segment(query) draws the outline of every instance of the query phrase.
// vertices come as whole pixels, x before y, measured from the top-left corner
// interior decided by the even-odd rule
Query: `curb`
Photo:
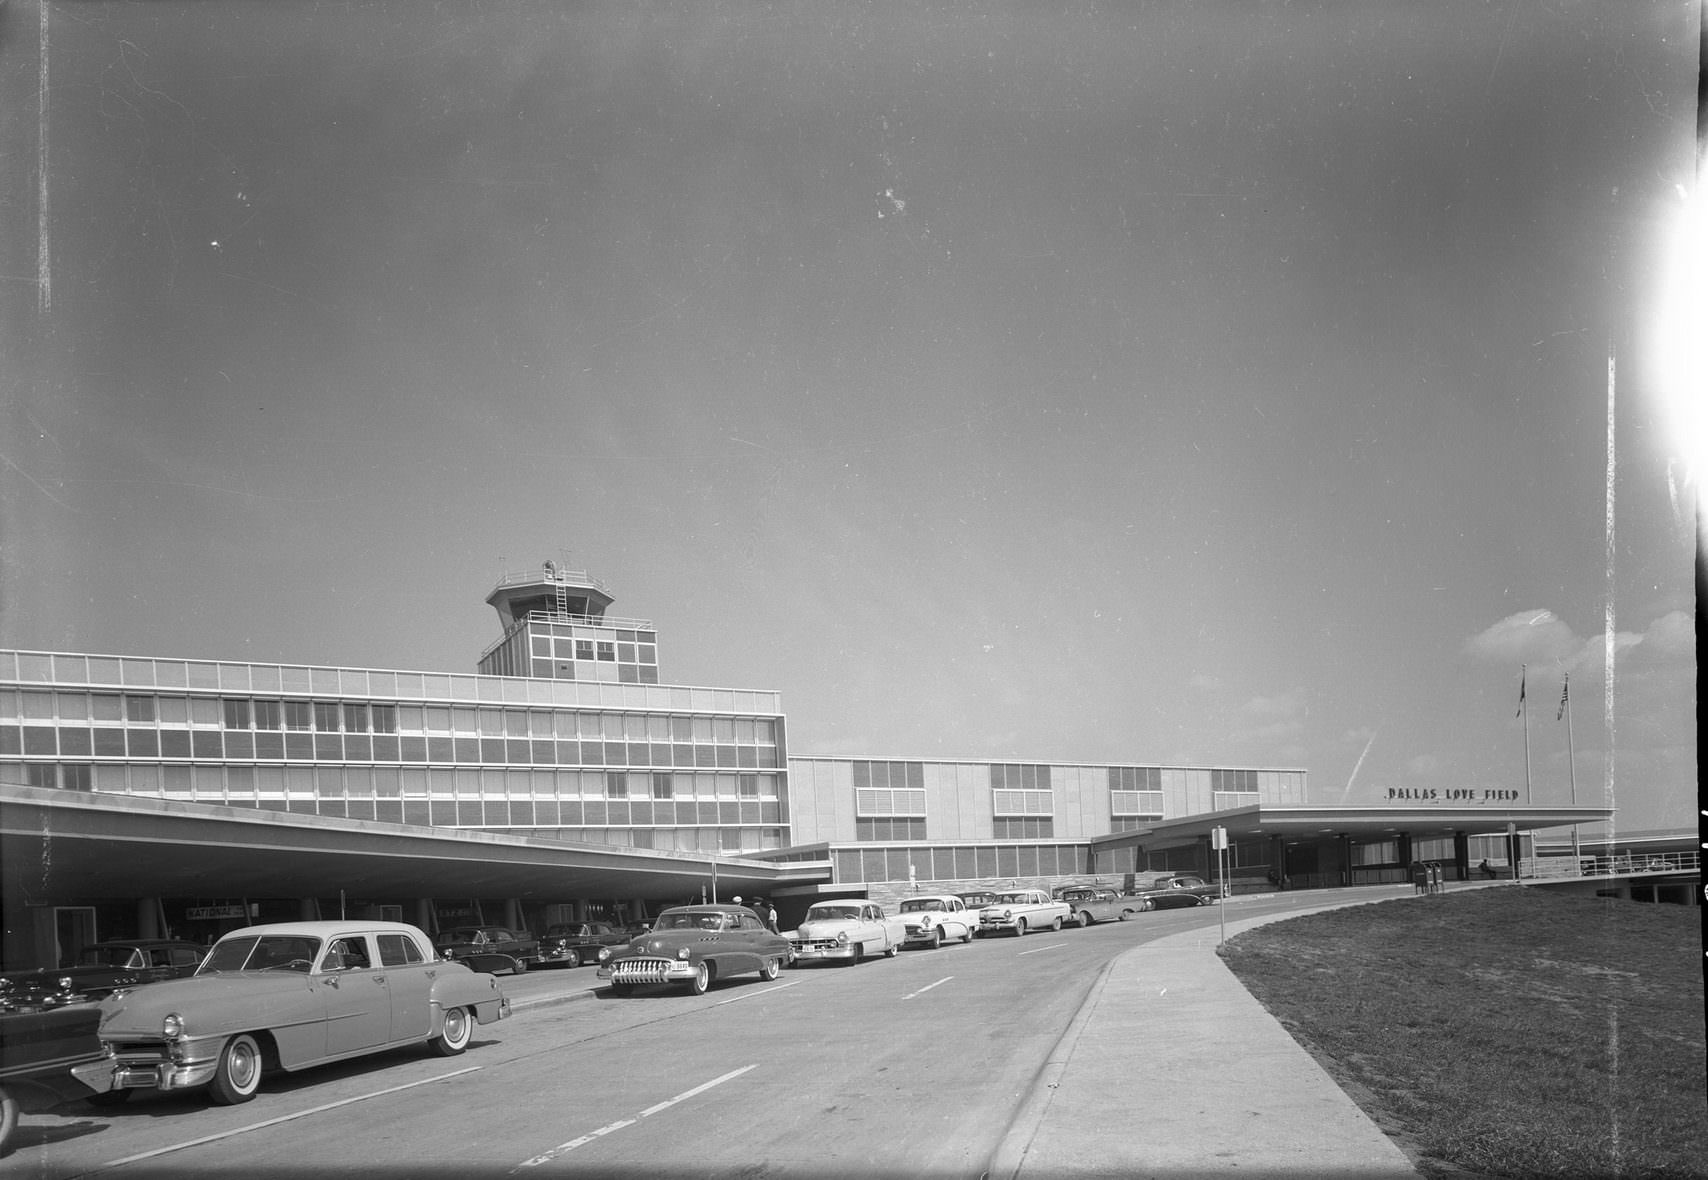
[[[540,996],[523,999],[510,999],[510,1006],[512,1015],[520,1011],[555,1006],[573,1002],[594,999],[597,988],[590,988],[566,994]]]
[[[1095,1011],[1107,981],[1117,963],[1133,951],[1127,951],[1105,963],[1063,1034],[1051,1051],[981,1175],[981,1180],[1010,1180],[1017,1176],[1025,1161],[1025,1156],[1046,1116],[1061,1077],[1070,1063],[1080,1037]]]

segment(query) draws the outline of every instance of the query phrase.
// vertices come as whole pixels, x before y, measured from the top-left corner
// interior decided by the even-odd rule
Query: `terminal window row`
[[[160,689],[240,694],[287,694],[376,698],[395,701],[476,702],[568,708],[639,708],[712,713],[775,713],[780,708],[776,691],[564,680],[270,664],[220,663],[166,659],[0,651],[0,685],[53,686],[139,691]]]
[[[316,794],[326,797],[360,796],[585,801],[612,800],[651,801],[689,809],[727,802],[765,801],[768,807],[787,793],[780,775],[758,774],[610,772],[346,766],[337,765],[135,764],[25,762],[22,776],[29,785],[150,795],[171,794],[213,799],[271,794]]]
[[[266,731],[292,730],[329,733],[434,735],[697,742],[724,744],[775,744],[777,727],[771,718],[535,709],[509,707],[399,704],[385,702],[134,694],[0,690],[0,720],[27,724],[60,721],[111,724],[147,724]]]
[[[590,638],[553,637],[536,633],[530,637],[530,649],[532,657],[548,659],[653,664],[657,664],[656,645],[652,643],[615,642]]]
[[[857,849],[833,849],[831,853],[837,884],[907,881],[970,881],[993,882],[1020,877],[1065,876],[1089,872],[1089,846],[1081,844],[999,845]]]
[[[0,758],[21,756],[30,759],[83,758],[277,760],[335,762],[342,761],[502,765],[648,767],[689,769],[776,770],[782,759],[774,746],[459,737],[337,734],[287,731],[282,733],[133,727],[12,725],[0,724]]]

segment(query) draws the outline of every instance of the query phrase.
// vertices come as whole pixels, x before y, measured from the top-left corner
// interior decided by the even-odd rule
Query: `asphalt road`
[[[977,1178],[1105,961],[1154,937],[1218,923],[1216,906],[1142,914],[1125,923],[987,939],[845,966],[796,967],[769,984],[752,975],[721,981],[700,998],[659,987],[521,1010],[508,1020],[480,1028],[467,1054],[447,1060],[408,1049],[266,1080],[256,1100],[237,1107],[212,1107],[201,1094],[139,1094],[117,1109],[75,1104],[24,1119],[5,1173],[44,1180],[86,1176],[372,1176],[888,1176]],[[535,971],[505,981],[516,999],[584,989],[594,982],[591,967],[570,971]],[[1134,1045],[1130,1073],[1109,1079],[1111,1110],[1131,1102],[1147,1078],[1142,1045]],[[1243,917],[1294,906],[1288,899],[1243,899],[1229,907]]]

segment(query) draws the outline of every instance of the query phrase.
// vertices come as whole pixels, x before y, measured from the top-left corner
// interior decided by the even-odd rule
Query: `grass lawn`
[[[1701,911],[1697,908],[1566,896],[1516,885],[1400,899],[1272,923],[1231,938],[1220,953],[1240,980],[1417,1164],[1426,1177],[1708,1177],[1708,1096]]]

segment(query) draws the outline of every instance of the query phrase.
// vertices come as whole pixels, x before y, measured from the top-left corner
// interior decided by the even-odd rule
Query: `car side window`
[[[377,937],[382,966],[394,967],[422,963],[424,958],[413,940],[401,934],[382,934]]]
[[[172,948],[170,952],[170,963],[177,966],[192,966],[200,962],[201,954],[193,948]]]
[[[329,961],[334,955],[341,956],[341,968],[347,970],[368,969],[372,967],[365,939],[359,936],[341,938],[334,942],[328,953]]]

